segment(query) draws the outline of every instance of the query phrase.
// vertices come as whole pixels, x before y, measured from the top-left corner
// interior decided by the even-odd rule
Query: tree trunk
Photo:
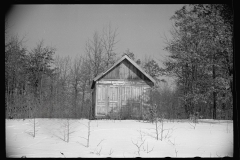
[[[213,92],[213,119],[216,119],[216,92]]]
[[[88,105],[88,115],[89,115],[89,119],[94,119],[95,118],[95,114],[94,114],[95,113],[95,101],[96,101],[96,99],[94,99],[94,101],[92,101],[92,103],[90,103],[90,105]],[[94,92],[92,92],[92,98],[94,96]],[[93,100],[93,99],[92,99]],[[93,105],[94,104],[94,105]]]
[[[77,97],[78,91],[77,90],[77,86],[74,87],[76,87],[75,90],[74,103],[75,114],[75,118],[77,118]]]
[[[81,118],[83,118],[83,110],[84,104],[85,100],[84,102],[85,94],[85,86],[83,89],[82,99],[81,112]]]
[[[77,112],[78,114],[77,109],[77,104],[78,92],[78,88],[77,87],[78,83],[77,79],[74,79],[73,90],[72,105],[74,110],[73,113],[74,111],[73,115],[70,116],[77,118],[78,115]]]
[[[217,92],[213,91],[213,111],[212,114],[213,112],[212,116],[214,116],[211,118],[216,119],[216,93]],[[216,79],[215,70],[215,66],[213,63],[212,70],[213,76],[212,74],[213,77],[213,79],[214,83],[213,81],[214,90],[215,88],[215,77]]]

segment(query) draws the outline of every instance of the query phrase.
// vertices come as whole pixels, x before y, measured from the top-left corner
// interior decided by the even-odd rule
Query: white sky
[[[118,55],[122,55],[124,51],[128,49],[135,54],[135,57],[143,60],[145,56],[152,56],[161,65],[167,52],[163,50],[164,46],[164,34],[169,37],[169,31],[172,24],[170,17],[174,15],[175,11],[181,8],[184,5],[168,5],[162,4],[164,5],[18,5],[14,6],[7,16],[9,25],[10,26],[9,33],[13,34],[17,34],[21,37],[25,36],[26,43],[25,44],[28,49],[32,49],[40,40],[44,40],[44,44],[57,48],[56,55],[65,56],[69,55],[73,58],[79,54],[84,54],[85,50],[85,44],[88,39],[92,39],[94,31],[100,31],[110,23],[111,23],[113,29],[118,28],[118,34],[117,38],[119,41],[115,47],[115,51]]]

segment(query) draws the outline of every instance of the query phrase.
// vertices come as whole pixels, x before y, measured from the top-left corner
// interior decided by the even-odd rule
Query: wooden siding
[[[126,59],[119,60],[118,62],[106,71],[96,77],[93,82],[92,87],[95,93],[92,95],[96,98],[93,98],[94,103],[93,104],[95,117],[103,117],[115,113],[120,114],[122,111],[122,109],[130,109],[132,113],[138,115],[143,113],[144,106],[149,98],[147,90],[154,86],[154,79],[150,77],[134,62],[127,57],[122,57]]]
[[[95,116],[99,117],[108,115],[110,113],[115,113],[119,112],[122,107],[126,107],[127,105],[128,100],[133,100],[135,104],[135,110],[139,112],[142,110],[143,103],[146,102],[149,97],[146,93],[149,88],[152,88],[147,84],[145,84],[138,82],[133,83],[126,81],[115,82],[111,81],[98,81],[96,85],[96,101]]]
[[[151,82],[150,81],[144,74],[143,74],[133,65],[128,61],[126,59],[124,60],[114,68],[101,78],[106,80],[110,79],[133,80],[142,80]]]
[[[96,105],[97,107],[96,102],[96,88],[94,88],[92,94],[92,102],[91,115],[89,115],[90,117],[88,118],[93,119],[91,118],[95,117],[96,113],[95,109],[96,111]]]

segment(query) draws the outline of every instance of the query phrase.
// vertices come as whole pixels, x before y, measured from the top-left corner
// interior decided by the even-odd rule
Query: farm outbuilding
[[[133,118],[140,118],[143,114],[144,107],[147,101],[149,92],[148,90],[155,85],[155,80],[148,74],[136,63],[126,55],[125,55],[120,59],[111,67],[94,78],[92,84],[91,89],[93,89],[92,96],[92,116],[95,118],[99,118],[114,117],[115,119],[122,118],[122,119],[127,116]]]

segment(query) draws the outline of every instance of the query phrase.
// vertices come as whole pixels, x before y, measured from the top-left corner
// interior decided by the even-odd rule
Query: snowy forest
[[[6,157],[28,158],[33,157],[58,157],[62,158],[75,157],[114,157],[118,158],[133,157],[226,157],[239,157],[238,130],[233,129],[236,123],[233,123],[233,101],[235,97],[235,78],[233,46],[233,10],[231,6],[223,4],[165,5],[152,5],[111,5],[58,5],[17,6],[22,10],[31,8],[30,21],[19,20],[28,25],[36,24],[33,28],[34,37],[40,34],[52,34],[49,38],[41,39],[31,47],[26,45],[29,37],[22,37],[11,33],[11,26],[5,16],[5,153]],[[105,102],[101,106],[109,106],[107,99],[109,95],[107,90],[100,92],[95,86],[105,82],[94,78],[102,76],[110,70],[111,75],[116,75],[112,68],[123,65],[123,60],[132,65],[127,73],[135,66],[136,71],[143,73],[152,83],[139,83],[132,86],[148,87],[144,92],[131,92],[125,88],[135,88],[126,84],[123,92],[121,89],[110,92],[115,97],[120,97],[121,102],[116,103],[122,110],[115,115],[108,111],[104,118],[100,117],[92,110],[96,102]],[[143,50],[149,45],[137,46],[149,42],[153,38],[152,34],[147,39],[147,35],[156,32],[168,16],[158,18],[162,10],[171,17],[172,27],[168,29],[171,36],[162,36],[164,44],[156,57],[152,57]],[[127,22],[131,29],[124,31],[129,34],[140,24],[139,30],[129,36],[136,36],[147,28],[152,30],[141,35],[146,41],[140,38],[130,39],[120,32],[120,27],[116,28],[110,23],[102,28],[96,25],[97,29],[92,31],[89,26],[84,24],[91,19],[105,19],[109,13],[116,14],[111,18],[123,22]],[[65,53],[66,56],[61,56],[60,46],[66,43],[70,48],[69,52],[73,52],[73,40],[65,37],[73,37],[70,31],[78,36],[85,34],[84,25],[91,31],[86,38],[82,38],[82,50],[78,43],[76,50],[79,54],[75,58],[69,53]],[[54,47],[47,40],[53,36],[55,42],[59,37],[54,34],[62,34],[63,40],[58,47]],[[133,47],[122,47],[122,52],[116,52],[122,35],[127,44]],[[109,81],[128,80],[135,83],[140,81],[129,79],[119,77],[106,79]],[[48,28],[42,28],[38,25],[43,23],[39,15],[41,13]],[[160,18],[161,23],[153,23],[151,27],[147,25],[148,19],[154,22]],[[141,99],[144,105],[135,104],[136,99]],[[142,53],[138,53],[133,49],[136,45]],[[125,14],[114,12],[118,10],[123,11],[127,7]],[[142,43],[130,44],[133,40],[138,40]],[[137,107],[141,108],[141,114],[137,114]],[[100,11],[89,15],[93,9]],[[63,21],[67,18],[71,17],[73,21]],[[104,94],[107,98],[98,101]],[[76,22],[75,31],[72,23],[67,22]],[[124,94],[124,105],[120,106]],[[149,12],[144,20],[145,10]],[[137,57],[144,53],[146,57]],[[59,30],[57,24],[63,25]],[[66,26],[71,28],[62,31]],[[45,17],[51,13],[50,19]],[[131,17],[128,22],[125,17]],[[142,76],[136,74],[137,79]],[[132,116],[134,112],[139,116]],[[138,21],[131,22],[139,17]],[[93,96],[97,97],[94,102]],[[158,55],[162,60],[157,59]],[[50,23],[52,19],[55,23]],[[162,54],[165,50],[167,54]],[[22,28],[26,29],[26,25]],[[161,44],[161,40],[157,44]],[[64,14],[60,15],[65,10]]]
[[[8,24],[5,19],[5,117],[10,119],[27,118],[91,118],[90,116],[92,101],[92,92],[90,88],[93,78],[113,65],[121,56],[126,54],[138,64],[150,75],[158,82],[152,90],[149,102],[155,108],[157,113],[164,113],[166,119],[182,119],[191,118],[192,114],[199,118],[210,119],[226,119],[231,120],[233,117],[233,96],[234,92],[233,83],[233,10],[227,5],[208,5],[188,5],[175,12],[171,19],[174,23],[171,29],[171,38],[165,38],[165,50],[169,52],[169,55],[164,62],[164,67],[159,67],[158,63],[152,58],[138,59],[130,49],[126,49],[126,53],[117,53],[113,50],[118,46],[118,30],[109,26],[94,32],[94,33],[86,42],[84,51],[79,51],[79,56],[73,59],[68,56],[64,57],[54,56],[58,49],[45,44],[43,40],[36,44],[35,48],[31,50],[24,45],[25,37],[13,36],[9,36]],[[175,88],[170,88],[167,81],[162,77],[171,77],[175,79]]]

